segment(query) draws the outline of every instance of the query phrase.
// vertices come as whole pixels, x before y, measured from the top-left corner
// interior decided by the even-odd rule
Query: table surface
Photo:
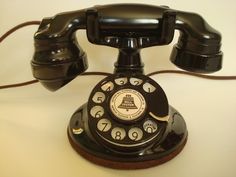
[[[169,177],[173,176],[212,177],[236,177],[235,163],[236,157],[236,81],[216,81],[175,74],[164,74],[151,77],[160,84],[166,93],[170,104],[180,111],[186,121],[189,133],[188,141],[183,151],[174,159],[162,165],[148,169],[140,170],[115,170],[95,165],[84,159],[73,150],[68,141],[66,133],[67,126],[73,112],[81,105],[86,102],[91,90],[103,76],[79,76],[72,82],[56,92],[49,92],[38,83],[24,87],[0,90],[0,177],[50,177],[81,176],[116,177],[120,176],[127,177],[134,173],[136,177],[147,176],[147,177],[156,176]],[[176,9],[200,13],[211,25],[222,33],[222,50],[224,54],[224,60],[222,70],[212,75],[236,75],[235,45],[236,13],[236,3],[232,0],[220,1],[188,1],[182,0],[174,2],[161,0],[157,1],[139,1],[144,3],[159,5],[164,4]],[[2,34],[15,25],[25,21],[34,20],[40,20],[44,17],[52,16],[60,12],[80,9],[99,4],[126,2],[125,0],[113,1],[92,1],[79,0],[59,1],[53,0],[31,1],[27,0],[13,1],[1,0],[0,13],[0,19],[1,23],[0,34]],[[20,30],[6,39],[0,46],[0,85],[10,84],[33,79],[29,63],[33,53],[33,35],[38,26],[31,26]],[[114,62],[117,56],[117,50],[108,47],[92,45],[87,41],[85,31],[77,32],[78,39],[87,53],[89,60],[89,71],[99,71],[112,72]],[[178,69],[168,60],[174,42],[167,46],[149,48],[142,51],[142,55],[146,73],[158,70],[169,69]],[[128,2],[136,2],[131,0]]]

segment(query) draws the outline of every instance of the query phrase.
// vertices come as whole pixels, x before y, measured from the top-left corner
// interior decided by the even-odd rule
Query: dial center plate
[[[146,103],[144,97],[137,91],[133,89],[123,89],[118,91],[111,97],[110,104],[110,108],[113,114],[119,119],[126,121],[131,121],[139,118],[144,112],[146,108]]]

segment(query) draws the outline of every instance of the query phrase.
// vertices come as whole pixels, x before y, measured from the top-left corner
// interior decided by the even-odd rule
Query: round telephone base
[[[187,130],[185,122],[183,118],[174,108],[170,106],[169,114],[170,118],[168,122],[167,129],[160,141],[154,143],[150,146],[146,147],[138,152],[127,152],[125,153],[113,151],[101,145],[97,142],[91,136],[90,132],[87,125],[87,105],[85,104],[74,113],[71,119],[70,123],[68,127],[68,137],[71,144],[74,149],[82,156],[86,159],[96,164],[111,168],[120,169],[142,169],[152,167],[166,162],[170,160],[180,153],[186,143],[187,139]]]

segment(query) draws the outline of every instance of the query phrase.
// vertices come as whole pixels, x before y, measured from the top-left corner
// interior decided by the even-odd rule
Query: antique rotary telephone
[[[174,10],[164,6],[157,6],[134,4],[118,4],[114,5],[95,6],[91,8],[59,14],[51,18],[43,19],[39,28],[34,37],[35,41],[35,53],[31,63],[34,77],[38,79],[47,89],[54,91],[65,85],[88,68],[86,55],[79,45],[75,35],[76,30],[86,29],[88,39],[92,44],[105,45],[119,49],[119,53],[113,74],[100,81],[93,89],[87,103],[83,105],[73,114],[68,127],[68,136],[71,144],[76,151],[87,159],[98,164],[114,168],[130,169],[151,167],[169,160],[179,153],[185,145],[187,138],[187,131],[184,119],[169,103],[163,90],[156,82],[143,73],[143,65],[140,55],[140,50],[149,46],[167,45],[172,41],[175,29],[179,30],[180,34],[178,42],[174,47],[170,57],[172,62],[182,69],[194,72],[211,73],[221,69],[222,58],[220,34],[206,23],[202,17],[197,14]]]

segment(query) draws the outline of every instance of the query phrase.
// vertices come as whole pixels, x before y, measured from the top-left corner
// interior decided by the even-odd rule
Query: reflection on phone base
[[[187,130],[185,122],[183,118],[173,107],[169,106],[169,121],[166,123],[168,124],[165,130],[159,134],[160,138],[156,141],[153,141],[152,143],[145,147],[145,143],[143,149],[137,149],[132,152],[133,147],[124,151],[120,151],[108,148],[99,142],[96,141],[91,134],[87,125],[88,120],[87,111],[87,104],[84,104],[74,113],[69,124],[68,129],[68,134],[69,140],[73,148],[82,156],[86,159],[96,164],[111,168],[120,169],[140,169],[152,167],[166,162],[170,160],[176,156],[182,150],[186,143],[187,139]]]

